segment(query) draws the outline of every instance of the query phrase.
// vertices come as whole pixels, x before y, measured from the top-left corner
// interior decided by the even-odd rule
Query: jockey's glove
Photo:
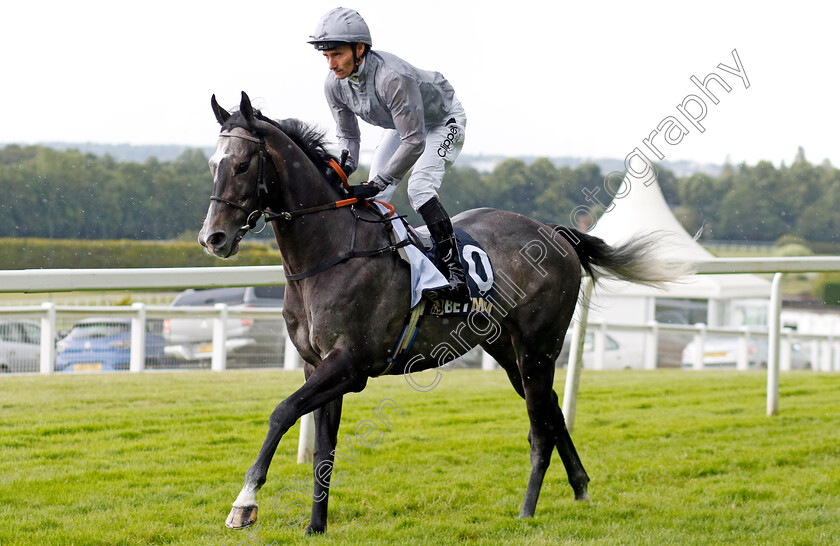
[[[368,181],[355,186],[351,186],[349,192],[351,197],[362,199],[368,199],[377,195],[382,190],[377,183],[373,181]]]

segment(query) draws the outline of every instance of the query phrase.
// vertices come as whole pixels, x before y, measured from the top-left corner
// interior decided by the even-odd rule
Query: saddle
[[[409,242],[425,254],[429,255],[434,249],[434,243],[426,226],[422,226],[417,229],[413,228],[407,221],[403,221],[407,229],[408,238]]]

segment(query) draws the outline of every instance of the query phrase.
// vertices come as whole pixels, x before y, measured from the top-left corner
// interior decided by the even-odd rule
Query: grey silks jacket
[[[360,132],[356,116],[373,125],[389,129],[395,129],[400,136],[401,142],[397,151],[377,176],[384,183],[396,185],[424,152],[426,131],[428,127],[443,125],[452,117],[449,113],[455,96],[453,88],[440,73],[418,69],[394,55],[384,52],[371,50],[366,54],[362,68],[350,77],[340,80],[330,71],[325,81],[325,95],[337,125],[336,134],[341,146],[349,150],[348,168],[351,172],[356,169],[360,147]]]

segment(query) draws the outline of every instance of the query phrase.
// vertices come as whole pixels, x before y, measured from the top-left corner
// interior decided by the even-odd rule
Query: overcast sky
[[[837,24],[840,8],[830,2],[609,2],[424,0],[411,2],[362,0],[341,4],[358,10],[372,29],[374,48],[397,54],[418,67],[442,72],[452,83],[468,114],[465,154],[485,154],[624,158],[637,147],[652,155],[643,143],[670,115],[688,130],[679,143],[667,144],[662,133],[652,139],[666,160],[684,159],[716,163],[766,160],[790,163],[800,145],[813,164],[828,160],[840,167],[840,138],[835,134],[840,116]],[[270,118],[296,117],[326,129],[332,139],[334,126],[322,93],[326,62],[306,41],[320,16],[339,4],[333,1],[213,1],[149,0],[130,2],[79,0],[70,1],[3,2],[0,38],[1,142],[35,143],[53,141],[214,146],[218,129],[209,105],[213,92],[224,107],[236,106],[242,89]],[[713,82],[709,87],[719,100],[717,106],[690,81],[691,75],[703,80],[714,71],[732,88],[728,93]],[[688,96],[703,98],[706,109],[702,133],[676,108],[688,98],[688,113],[698,117],[700,105]],[[718,68],[719,63],[736,69],[735,49],[749,81]],[[377,129],[364,129],[362,148],[372,149],[378,138]]]

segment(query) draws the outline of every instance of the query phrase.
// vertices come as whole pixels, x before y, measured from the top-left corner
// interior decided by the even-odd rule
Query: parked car
[[[662,325],[687,325],[706,321],[706,303],[699,304],[691,301],[678,300],[669,302],[672,306],[677,304],[678,308],[666,307],[657,300],[657,311],[655,317],[656,322]],[[657,368],[680,368],[682,364],[682,353],[686,344],[693,339],[693,334],[688,332],[669,331],[665,329],[659,329],[657,344]]]
[[[639,369],[643,367],[643,354],[641,348],[636,349],[632,348],[622,347],[618,341],[609,335],[605,335],[605,341],[603,369]],[[583,356],[583,368],[593,370],[595,361],[595,337],[593,332],[586,332],[584,337]],[[557,367],[564,367],[568,364],[571,334],[570,332],[567,336],[557,362]]]
[[[282,364],[284,345],[284,326],[281,319],[230,318],[227,322],[226,350],[231,365],[262,363],[278,365]],[[166,342],[165,353],[179,363],[208,366],[213,353],[213,318],[188,318],[174,317],[164,320],[163,331]],[[285,286],[265,286],[204,289],[192,289],[182,292],[172,303],[172,307],[191,306],[213,306],[218,303],[225,303],[231,308],[241,309],[274,307],[282,308]]]
[[[81,321],[73,326],[68,335],[56,344],[55,371],[105,371],[128,370],[130,361],[131,331],[131,318],[90,318]],[[164,338],[153,332],[154,324],[151,320],[147,325],[146,342],[146,366],[150,368],[161,367],[164,360]]]
[[[39,370],[40,364],[40,325],[37,321],[26,319],[2,319],[0,323],[0,372],[34,372]]]
[[[736,368],[741,338],[734,336],[713,337],[707,337],[703,346],[704,354],[704,367],[715,368]],[[768,342],[766,338],[750,338],[748,348],[748,363],[750,368],[766,368],[768,359]],[[804,350],[800,343],[793,342],[791,346],[791,369],[808,369],[812,368],[810,353]],[[695,341],[690,341],[683,350],[682,363],[683,367],[692,367],[695,356]]]

